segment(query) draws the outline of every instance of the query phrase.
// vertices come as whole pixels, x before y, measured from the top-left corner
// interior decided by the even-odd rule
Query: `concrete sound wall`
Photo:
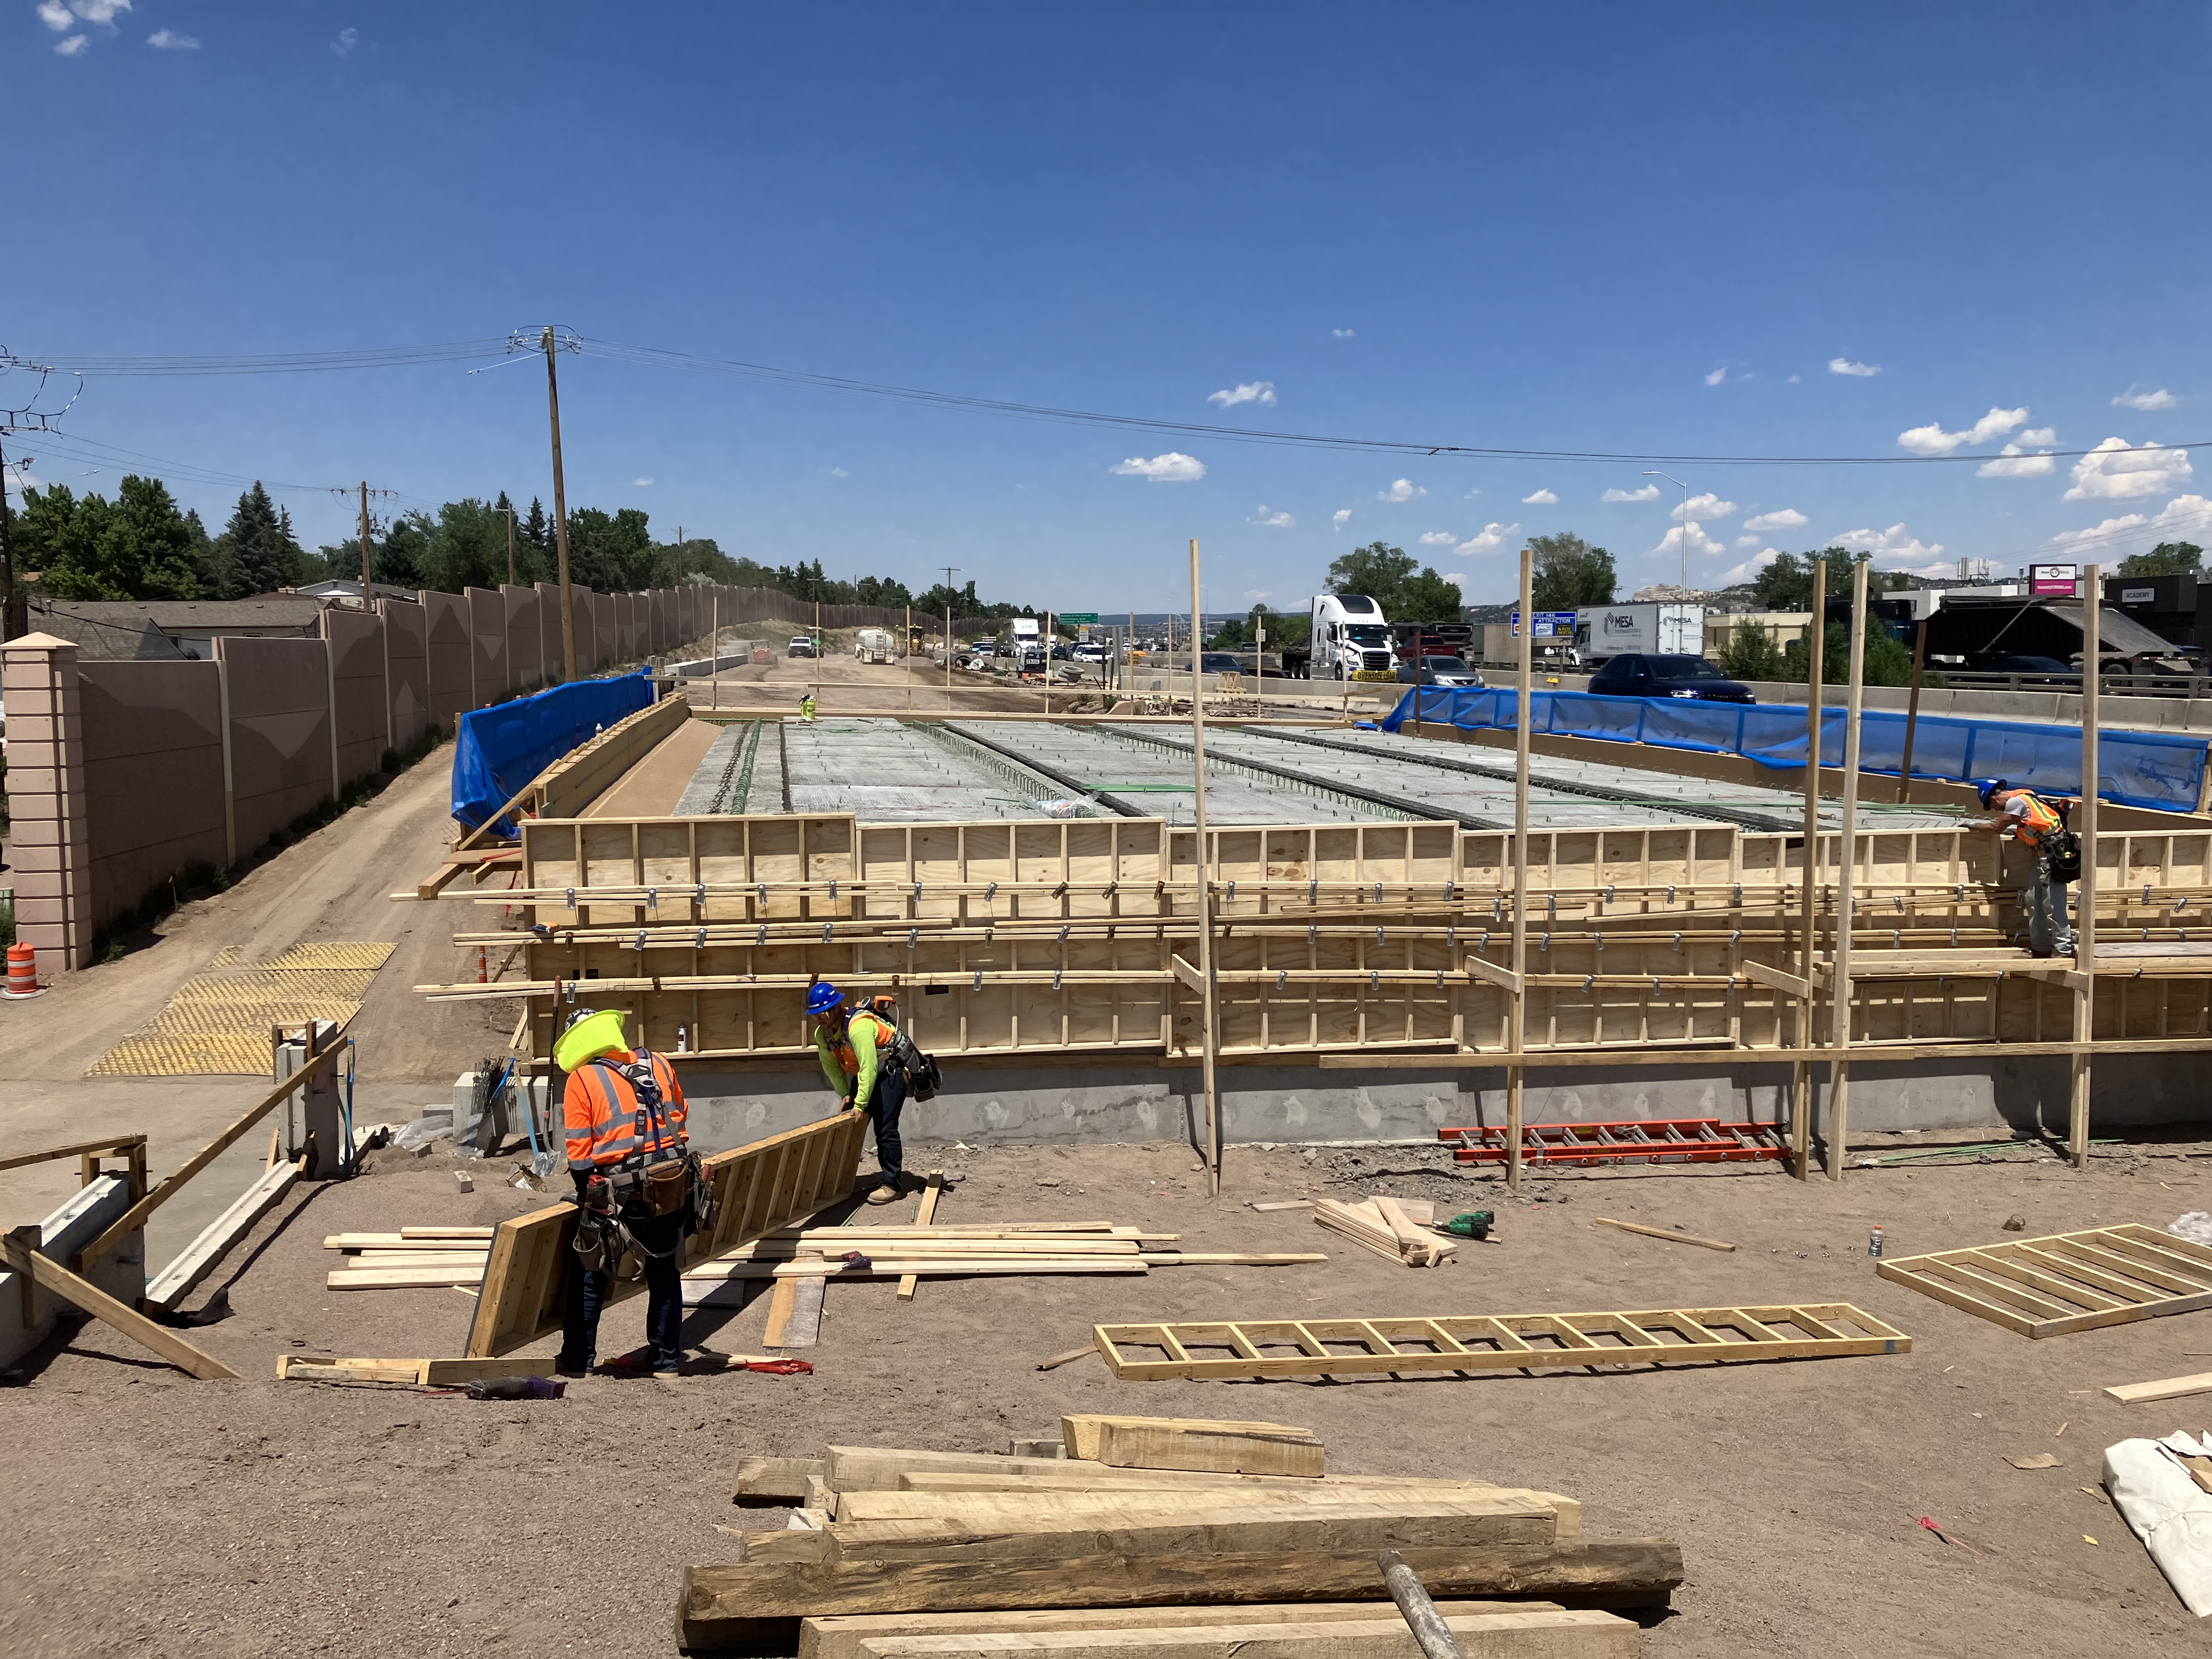
[[[231,861],[227,811],[222,667],[214,661],[100,661],[82,665],[78,673],[86,821],[103,827],[90,851],[86,927],[96,933],[120,912],[134,908],[150,890],[194,863],[222,866]],[[21,823],[15,855],[21,880]]]
[[[216,641],[216,661],[226,668],[234,840],[241,855],[260,847],[271,835],[338,792],[332,750],[332,716],[326,651],[321,641],[232,637]]]
[[[538,617],[543,602],[536,590],[530,586],[503,585],[500,591],[504,604],[511,687],[518,691],[535,689],[547,682],[541,651],[541,632]]]
[[[421,598],[426,617],[430,721],[446,732],[453,732],[460,715],[474,708],[471,630],[466,603],[460,595],[424,592]]]
[[[390,746],[404,753],[421,739],[430,724],[425,612],[421,604],[383,599],[377,604],[382,623],[386,685],[390,700],[388,721]]]
[[[335,727],[337,776],[341,787],[378,771],[385,750],[392,745],[382,624],[378,618],[356,611],[326,609],[319,618],[328,657],[331,711]]]

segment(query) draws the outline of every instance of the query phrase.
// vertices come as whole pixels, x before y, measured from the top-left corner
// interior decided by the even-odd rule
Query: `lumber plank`
[[[2109,1386],[2104,1391],[2108,1397],[2122,1403],[2145,1403],[2208,1393],[2212,1393],[2212,1372],[2192,1375],[2136,1383]]]
[[[794,1290],[782,1340],[775,1346],[783,1350],[817,1346],[825,1295],[825,1280],[818,1276],[793,1280]]]
[[[1318,1478],[1324,1473],[1324,1446],[1306,1431],[1283,1431],[1206,1429],[1115,1419],[1103,1425],[1097,1459],[1110,1467],[1158,1468]]]
[[[413,1232],[371,1233],[362,1232],[325,1235],[323,1248],[350,1251],[404,1250],[412,1252],[453,1251],[473,1252],[480,1255],[489,1254],[492,1230],[487,1228],[472,1237],[418,1237]]]
[[[763,1342],[770,1349],[781,1349],[787,1341],[797,1310],[797,1280],[790,1279],[778,1279],[771,1295]]]
[[[758,1504],[765,1500],[780,1507],[786,1500],[799,1500],[806,1498],[809,1480],[820,1478],[826,1466],[824,1459],[774,1456],[752,1456],[740,1459],[736,1468],[733,1485],[733,1498],[739,1504]]]
[[[1738,1248],[1735,1243],[1674,1231],[1661,1229],[1609,1218],[1593,1218],[1593,1224],[1603,1224],[1622,1231],[1672,1243],[1686,1243],[1720,1251],[1733,1252]]]
[[[1176,1251],[1172,1252],[1143,1252],[1139,1258],[1150,1267],[1198,1265],[1267,1267],[1322,1263],[1329,1259],[1325,1253],[1265,1253],[1236,1252],[1214,1253]]]
[[[1131,1630],[1096,1627],[1060,1631],[872,1637],[858,1644],[860,1659],[1007,1659],[1017,1654],[1039,1659],[1423,1659],[1423,1648],[1401,1617],[1356,1621],[1282,1622]],[[1517,1610],[1442,1616],[1462,1659],[1632,1659],[1640,1650],[1640,1629],[1634,1621],[1597,1609]]]
[[[1554,1494],[1467,1481],[1414,1487],[1339,1486],[1322,1480],[1286,1480],[1276,1486],[1231,1488],[1109,1488],[1090,1491],[1033,1488],[984,1492],[860,1492],[839,1494],[836,1511],[836,1521],[945,1519],[1012,1526],[1043,1516],[1111,1519],[1198,1512],[1223,1507],[1302,1510],[1352,1503],[1381,1506],[1482,1497],[1549,1507],[1554,1514],[1554,1536],[1579,1536],[1581,1505]]]
[[[1416,1540],[1434,1547],[1551,1543],[1556,1540],[1555,1515],[1549,1506],[1526,1498],[1479,1492],[1450,1498],[1239,1507],[1228,1497],[1220,1508],[1161,1513],[1139,1496],[1128,1501],[1122,1518],[1047,1510],[1012,1522],[929,1518],[837,1522],[827,1533],[836,1559],[925,1563],[1051,1559],[1079,1553],[1139,1557],[1201,1553],[1346,1553],[1400,1547]]]
[[[285,1355],[278,1357],[276,1375],[280,1380],[394,1382],[434,1386],[511,1376],[551,1376],[553,1357],[474,1359],[459,1358],[349,1358]]]
[[[486,1266],[481,1259],[465,1258],[449,1265],[341,1269],[332,1270],[326,1274],[326,1288],[332,1290],[364,1290],[478,1285],[483,1279]]]
[[[1073,1607],[961,1613],[869,1614],[810,1618],[801,1621],[796,1659],[858,1659],[860,1643],[877,1638],[961,1634],[986,1632],[1015,1635],[1099,1628],[1103,1615],[1090,1608]],[[1370,1601],[1295,1602],[1121,1608],[1109,1615],[1112,1628],[1170,1629],[1291,1622],[1316,1623],[1366,1621],[1395,1613],[1391,1603]],[[1556,1602],[1497,1600],[1451,1600],[1436,1603],[1445,1617],[1497,1612],[1545,1612],[1557,1610]]]
[[[1437,1258],[1431,1247],[1435,1242],[1433,1236],[1420,1231],[1395,1199],[1387,1194],[1378,1194],[1369,1201],[1396,1242],[1401,1256],[1408,1265],[1433,1266]]]
[[[131,1308],[11,1234],[0,1235],[0,1256],[15,1271],[201,1380],[237,1380],[240,1375],[209,1353]]]
[[[0,1157],[0,1172],[53,1160],[111,1153],[119,1155],[132,1147],[145,1145],[148,1138],[143,1133],[76,1143]]]
[[[1082,1607],[1105,1607],[1298,1600],[1381,1599],[1385,1590],[1374,1553],[1321,1554],[1269,1553],[1138,1557],[1097,1555],[1049,1560],[743,1562],[687,1567],[679,1604],[682,1640],[692,1648],[792,1652],[801,1616]],[[1530,1546],[1401,1548],[1401,1553],[1432,1595],[1603,1595],[1662,1603],[1683,1577],[1680,1546],[1664,1539],[1588,1539]]]
[[[932,1170],[927,1176],[926,1188],[918,1206],[915,1223],[916,1228],[927,1229],[933,1223],[939,1198],[945,1188],[942,1170]],[[900,1301],[911,1301],[916,1293],[919,1276],[909,1273],[900,1279],[894,1298]]]
[[[852,1488],[848,1491],[893,1491],[916,1495],[988,1492],[1026,1494],[1032,1504],[1045,1504],[1091,1493],[1140,1491],[1177,1501],[1212,1490],[1234,1490],[1243,1498],[1278,1492],[1308,1494],[1320,1490],[1383,1503],[1411,1494],[1454,1495],[1477,1491],[1524,1492],[1531,1489],[1500,1487],[1485,1481],[1384,1476],[1325,1476],[1317,1480],[1297,1477],[1203,1474],[1178,1471],[1115,1470],[1062,1459],[1054,1468],[1079,1471],[1066,1474],[910,1472],[900,1477],[896,1488]],[[1532,1496],[1552,1505],[1559,1517],[1558,1536],[1579,1536],[1581,1508],[1577,1500],[1551,1492],[1534,1492]]]
[[[1092,1462],[1099,1462],[1097,1454],[1105,1425],[1111,1422],[1164,1425],[1189,1430],[1207,1430],[1227,1432],[1245,1431],[1312,1437],[1311,1429],[1267,1421],[1144,1417],[1105,1413],[1073,1413],[1060,1417],[1062,1439],[1068,1458]]]

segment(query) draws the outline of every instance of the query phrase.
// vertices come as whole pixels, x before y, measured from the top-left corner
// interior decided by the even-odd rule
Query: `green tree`
[[[1576,534],[1564,532],[1531,538],[1527,544],[1534,555],[1533,593],[1535,610],[1555,611],[1613,604],[1617,580],[1613,557],[1606,549],[1592,546]]]
[[[91,493],[80,501],[65,484],[26,489],[13,530],[13,552],[18,571],[38,574],[40,586],[61,598],[77,599],[123,597],[106,591],[98,545],[108,512],[107,502]]]
[[[1336,558],[1328,568],[1326,580],[1328,592],[1373,598],[1389,621],[1459,621],[1463,601],[1458,586],[1398,549],[1379,540]]]
[[[302,552],[291,528],[288,511],[277,508],[258,480],[239,499],[236,508],[213,546],[216,598],[238,599],[297,586],[302,573]]]
[[[471,497],[441,505],[421,562],[422,586],[454,593],[468,587],[495,588],[506,580],[507,525],[504,516],[480,499]]]
[[[1752,622],[1739,622],[1718,656],[1717,665],[1724,674],[1737,680],[1768,682],[1783,680],[1785,676],[1784,653],[1765,630]]]
[[[640,508],[623,508],[611,516],[598,508],[582,508],[569,513],[570,580],[603,592],[636,592],[650,586],[655,549],[648,531],[648,514]]]
[[[1400,588],[1395,611],[1386,608],[1385,616],[1394,620],[1449,623],[1459,623],[1463,607],[1462,591],[1455,583],[1427,567],[1406,580]]]
[[[1892,636],[1885,629],[1870,625],[1867,629],[1863,653],[1864,684],[1881,686],[1907,686],[1911,680],[1912,650]],[[1824,684],[1841,684],[1849,674],[1849,630],[1843,623],[1829,623],[1825,629],[1822,672]],[[1809,678],[1809,650],[1802,638],[1790,642],[1783,653],[1782,671],[1770,678],[1785,683],[1807,684]],[[1941,685],[1941,675],[1923,674],[1923,685]]]
[[[419,590],[432,586],[426,579],[432,540],[436,532],[436,524],[419,509],[395,518],[381,539],[372,543],[372,579],[378,583]]]
[[[1829,602],[1850,599],[1855,566],[1869,562],[1872,554],[1834,547],[1796,556],[1784,554],[1760,570],[1753,585],[1755,599],[1762,608],[1780,611],[1806,611],[1811,609],[1814,572],[1819,567],[1826,566],[1826,599]],[[1910,586],[1910,578],[1901,572],[1870,572],[1869,586],[1871,592],[1901,591]]]
[[[2203,548],[2188,542],[2160,543],[2148,553],[2132,555],[2121,562],[2116,574],[2129,577],[2198,573],[2202,569]]]
[[[193,521],[181,513],[162,482],[126,474],[112,505],[95,493],[75,499],[64,486],[27,494],[15,554],[23,568],[39,569],[45,590],[63,599],[88,600],[198,598],[201,589]]]

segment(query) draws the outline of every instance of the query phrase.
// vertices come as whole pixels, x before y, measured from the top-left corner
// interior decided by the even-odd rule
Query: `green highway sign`
[[[1062,611],[1056,614],[1058,620],[1071,624],[1097,624],[1099,620],[1098,613],[1094,611],[1077,612]]]

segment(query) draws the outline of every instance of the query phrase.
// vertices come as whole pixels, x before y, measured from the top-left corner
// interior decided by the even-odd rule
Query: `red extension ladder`
[[[1523,1164],[1549,1163],[1580,1166],[1618,1164],[1732,1162],[1784,1159],[1789,1152],[1775,1126],[1699,1118],[1599,1123],[1561,1123],[1523,1125],[1522,1145]],[[1453,1145],[1458,1163],[1503,1164],[1509,1160],[1506,1132],[1501,1126],[1440,1128],[1439,1140]]]

